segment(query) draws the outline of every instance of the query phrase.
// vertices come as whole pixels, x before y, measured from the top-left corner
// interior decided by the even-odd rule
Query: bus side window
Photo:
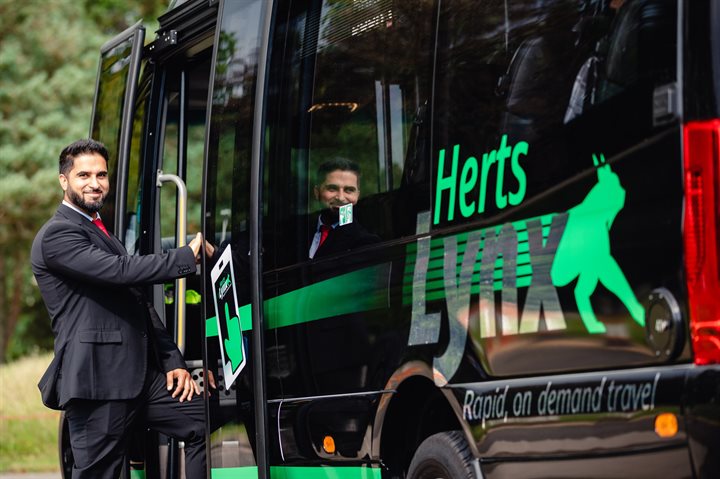
[[[279,97],[269,115],[269,122],[275,129],[266,186],[265,255],[269,267],[280,267],[353,251],[375,243],[415,234],[415,213],[429,209],[429,174],[419,163],[429,164],[425,122],[432,77],[433,2],[416,0],[378,2],[325,2],[316,9],[292,11],[287,28],[296,30],[294,35],[280,29],[288,38],[286,50],[272,58],[272,70],[282,87],[277,90]],[[332,229],[323,240],[320,230],[326,218]],[[328,211],[352,203],[352,217],[347,209],[329,215]],[[356,191],[349,196],[337,189],[346,187],[346,179]],[[349,175],[339,183],[344,172]]]
[[[612,2],[611,7],[615,13],[605,35],[597,43],[596,49],[577,74],[565,120],[566,124],[593,106],[608,100],[614,96],[644,83],[657,86],[673,81],[675,70],[675,15],[671,3],[664,0],[643,0],[630,2]]]
[[[438,171],[438,185],[433,196],[433,228],[439,228],[464,222],[481,221],[490,224],[507,221],[508,213],[527,215],[521,210],[531,197],[540,197],[562,182],[593,167],[590,152],[602,152],[609,157],[626,149],[652,134],[658,124],[652,106],[654,93],[674,82],[676,58],[676,3],[671,0],[620,0],[608,2],[580,2],[577,6],[566,1],[524,2],[449,0],[442,3],[439,18],[433,113],[433,161]],[[508,151],[515,152],[515,171],[503,160]],[[581,201],[584,188],[579,188],[575,197],[564,197],[571,204]],[[453,179],[456,188],[465,181],[460,204],[458,191],[447,186]],[[495,154],[502,151],[503,162],[495,162]]]

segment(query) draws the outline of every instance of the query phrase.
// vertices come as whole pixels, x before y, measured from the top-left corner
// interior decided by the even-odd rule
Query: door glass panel
[[[160,167],[164,173],[177,175],[184,181],[187,188],[187,243],[196,232],[201,231],[202,172],[206,115],[211,57],[211,50],[206,50],[183,62],[176,62],[165,73],[165,89],[162,144],[162,162]],[[200,274],[187,277],[185,300],[187,321],[186,326],[185,357],[186,361],[199,361],[202,357],[202,343],[198,340],[202,335],[201,286]],[[159,210],[161,245],[162,250],[174,248],[176,244],[177,210],[177,188],[169,181],[160,188]],[[166,318],[173,318],[175,314],[175,282],[165,284]],[[168,327],[174,334],[173,321],[168,321]]]
[[[212,429],[209,461],[213,469],[250,467],[256,464],[253,452],[254,420],[252,363],[256,353],[251,350],[253,330],[249,319],[250,283],[248,254],[249,248],[250,181],[254,108],[259,43],[260,15],[266,2],[262,0],[249,0],[238,2],[225,2],[217,52],[210,124],[208,151],[205,232],[207,239],[221,251],[229,246],[232,251],[232,259],[238,303],[243,312],[239,314],[239,325],[247,359],[244,367],[234,381],[226,380],[223,371],[224,362],[220,345],[227,337],[219,338],[227,328],[227,322],[222,318],[224,326],[218,332],[218,323],[212,297],[206,303],[206,316],[208,320],[206,345],[208,369],[213,370],[218,381],[218,391],[210,398]],[[207,291],[212,295],[213,286],[207,273]],[[249,475],[257,474],[257,470],[247,469]]]
[[[142,154],[144,144],[145,118],[149,87],[149,82],[145,81],[144,88],[141,87],[134,115],[130,153],[128,161],[127,174],[128,176],[124,227],[125,225],[125,233],[121,238],[129,254],[138,254],[140,249],[141,226],[143,194],[144,165]]]
[[[162,146],[161,167],[162,173],[178,175],[179,150],[178,146],[179,138],[179,109],[180,97],[178,72],[173,75],[168,74],[166,85],[168,92],[165,99],[164,133]],[[177,190],[172,183],[167,183],[160,189],[160,231],[163,249],[169,249],[176,244]]]
[[[278,383],[283,403],[270,413],[272,425],[277,422],[284,462],[299,464],[323,457],[321,430],[337,431],[335,459],[365,461],[371,454],[367,438],[372,428],[371,412],[377,406],[372,392],[384,389],[388,373],[398,366],[399,356],[405,352],[400,336],[406,317],[400,309],[402,262],[405,251],[400,239],[416,234],[416,213],[429,210],[428,131],[437,2],[432,0],[322,0],[280,2],[275,42],[285,49],[273,48],[269,99],[270,153],[266,164],[263,226],[265,318],[275,345],[267,365],[268,385]],[[307,398],[300,403],[288,398]],[[353,396],[362,390],[368,396]]]
[[[271,156],[273,161],[268,165],[264,238],[266,264],[269,268],[286,266],[333,255],[343,254],[387,240],[415,234],[415,213],[429,209],[428,170],[419,166],[427,163],[427,136],[418,133],[427,126],[427,109],[430,98],[434,28],[433,2],[424,0],[329,0],[320,2],[289,2],[289,21],[282,27],[290,31],[284,56],[275,55],[273,69],[283,76],[281,91],[270,114],[277,126],[272,135]],[[332,227],[326,244],[318,235],[319,222]],[[344,221],[351,209],[352,225]],[[344,207],[344,220],[340,222],[340,206]]]
[[[117,169],[121,153],[121,130],[125,106],[132,99],[126,98],[138,78],[130,75],[139,59],[132,54],[136,42],[142,43],[144,38],[144,29],[140,28],[130,32],[128,39],[117,42],[101,53],[98,83],[94,106],[94,115],[91,127],[91,137],[104,143],[108,150],[110,161],[108,167],[111,188],[103,210],[103,221],[109,231],[114,232],[115,224],[115,214],[114,207],[116,191],[117,185],[118,173]]]
[[[162,173],[179,175],[185,182],[188,192],[188,203],[187,230],[189,234],[201,230],[202,166],[204,153],[207,88],[211,58],[207,55],[203,60],[195,58],[192,64],[187,69],[168,72],[162,159]],[[175,210],[177,206],[177,200],[174,188],[162,188],[161,193],[161,232],[164,247],[170,240],[175,241]],[[184,91],[185,102],[180,101]],[[180,86],[184,81],[185,85],[184,90]]]

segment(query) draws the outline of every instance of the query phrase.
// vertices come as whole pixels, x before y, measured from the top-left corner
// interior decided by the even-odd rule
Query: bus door
[[[177,35],[176,44],[159,53],[152,90],[153,109],[148,118],[149,131],[156,134],[148,133],[147,150],[153,150],[146,158],[156,158],[156,164],[150,173],[155,175],[154,196],[149,204],[154,218],[152,222],[152,251],[159,252],[185,245],[197,231],[201,231],[202,221],[201,215],[202,177],[209,82],[212,54],[213,29],[209,29],[187,37],[181,37],[182,32],[171,27],[160,35]],[[154,287],[154,299],[156,310],[163,311],[167,329],[173,336],[195,380],[204,386],[202,363],[202,340],[204,324],[202,308],[203,303],[201,273]],[[168,441],[168,477],[178,477],[175,472],[181,463],[173,441]]]
[[[126,170],[128,162],[133,120],[133,103],[136,96],[145,31],[144,27],[138,23],[103,45],[99,64],[90,130],[90,137],[104,143],[108,150],[111,160],[108,166],[111,186],[103,212],[104,222],[110,232],[119,234],[124,228],[123,215],[116,215],[115,204],[123,204],[126,188]]]
[[[202,230],[202,186],[208,104],[217,7],[195,2],[178,6],[159,18],[160,26],[155,40],[144,48],[144,69],[138,85],[131,128],[128,159],[120,176],[124,177],[123,197],[118,193],[116,208],[120,214],[118,235],[124,242],[130,254],[157,253],[187,244],[193,234]],[[189,370],[201,389],[207,389],[203,367],[203,342],[205,326],[202,267],[196,275],[153,287],[153,303],[184,356]],[[184,478],[182,444],[161,435],[146,434],[142,441],[136,441],[137,450],[130,452],[130,466],[143,469],[147,478]]]
[[[390,375],[399,367],[406,349],[409,302],[403,304],[403,276],[407,245],[414,242],[417,215],[430,209],[429,174],[417,168],[430,163],[420,146],[428,137],[417,138],[431,94],[435,4],[429,1],[349,1],[287,0],[279,2],[270,73],[269,103],[270,161],[265,162],[263,222],[265,320],[274,340],[275,365],[267,364],[270,423],[277,423],[282,467],[288,474],[323,463],[316,473],[346,477],[380,477],[388,456],[380,458],[376,417],[395,392],[386,387]],[[385,442],[399,447],[403,440]]]
[[[255,280],[250,270],[251,179],[256,92],[260,59],[263,15],[273,3],[266,0],[247,0],[240,2],[220,2],[220,18],[215,39],[215,57],[213,62],[205,176],[203,221],[205,238],[215,247],[215,253],[207,258],[203,276],[205,282],[206,354],[207,369],[214,371],[217,387],[209,400],[209,457],[210,477],[264,477],[265,441],[273,442],[262,429],[256,432],[256,421],[263,423],[263,409],[256,405],[256,393],[263,391],[263,378],[254,375],[258,354],[254,349],[256,331],[251,316],[251,286]],[[267,361],[274,360],[266,349],[272,345],[271,338],[267,337],[264,355]]]
[[[127,165],[123,171],[126,185],[124,199],[116,201],[118,211],[122,210],[121,236],[130,254],[157,253],[189,243],[196,232],[202,231],[206,215],[202,212],[205,167],[213,179],[216,172],[217,154],[211,154],[212,160],[206,165],[206,148],[214,53],[223,56],[231,46],[226,35],[216,31],[219,6],[217,2],[189,2],[178,5],[159,18],[160,27],[155,40],[144,48],[145,67],[137,91]],[[215,309],[209,281],[214,258],[207,258],[194,276],[152,287],[154,305],[183,354],[188,367],[208,402],[208,433],[215,431],[209,441],[208,462],[213,467],[255,465],[245,424],[236,411],[250,403],[235,392],[238,382],[226,383],[218,353],[219,347]],[[184,478],[182,444],[163,435],[146,434],[135,451],[130,451],[130,467],[144,470],[146,478]],[[218,232],[212,227],[204,235],[219,253],[225,237],[229,239],[233,228],[230,204],[217,210]],[[220,189],[234,191],[232,174],[222,170]],[[238,197],[244,206],[248,203],[249,191],[238,181]],[[217,385],[217,390],[210,390],[204,371],[212,371]],[[217,76],[224,78],[228,71],[226,64],[220,64]],[[206,334],[208,338],[209,362],[203,362]],[[211,196],[218,186],[212,178],[208,190]],[[206,219],[213,225],[216,219],[214,210]],[[241,416],[249,418],[252,425],[253,414],[248,413]],[[251,394],[249,383],[244,390]]]
[[[116,235],[122,240],[129,254],[157,253],[187,244],[189,235],[201,230],[202,177],[209,84],[217,8],[195,2],[169,11],[159,19],[160,28],[154,41],[143,47],[143,38],[136,34],[130,38],[138,48],[135,70],[130,70],[123,111],[110,108],[119,101],[108,98],[106,83],[111,86],[118,82],[106,81],[103,71],[122,71],[120,59],[114,65],[107,65],[104,50],[94,116],[92,135],[112,148],[118,140],[117,155],[111,148],[111,159],[118,157],[116,189],[113,214]],[[204,323],[202,307],[202,276],[200,272],[193,276],[151,288],[155,308],[179,347],[196,382],[205,387],[202,358]],[[183,478],[182,444],[155,434],[143,434],[141,425],[129,452],[130,470],[144,469],[147,478]],[[122,124],[113,130],[112,122],[121,118]],[[136,30],[145,32],[139,25]]]

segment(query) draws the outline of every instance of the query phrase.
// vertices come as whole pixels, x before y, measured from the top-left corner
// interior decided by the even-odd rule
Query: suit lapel
[[[110,241],[114,246],[116,251],[120,254],[127,254],[127,251],[122,243],[114,234],[110,234]],[[102,236],[105,236],[105,239],[109,239],[103,233]]]
[[[339,225],[329,231],[328,236],[325,242],[326,245],[334,245],[340,241],[344,236],[348,225],[340,226]]]
[[[109,248],[111,252],[122,255],[127,254],[122,243],[112,235],[109,237],[95,225],[77,212],[63,204],[61,204],[56,213],[77,224],[90,233],[103,241]]]

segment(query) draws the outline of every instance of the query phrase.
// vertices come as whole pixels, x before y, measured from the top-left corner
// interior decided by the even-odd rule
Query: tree
[[[27,0],[23,2],[0,1],[0,363],[7,359],[8,348],[20,320],[48,322],[47,314],[37,317],[39,293],[33,279],[29,262],[30,249],[35,233],[52,214],[62,197],[57,178],[57,156],[65,145],[88,134],[100,45],[110,38],[110,29],[122,30],[142,15],[156,15],[165,2],[154,0],[115,1],[109,0],[79,2],[72,0]]]

